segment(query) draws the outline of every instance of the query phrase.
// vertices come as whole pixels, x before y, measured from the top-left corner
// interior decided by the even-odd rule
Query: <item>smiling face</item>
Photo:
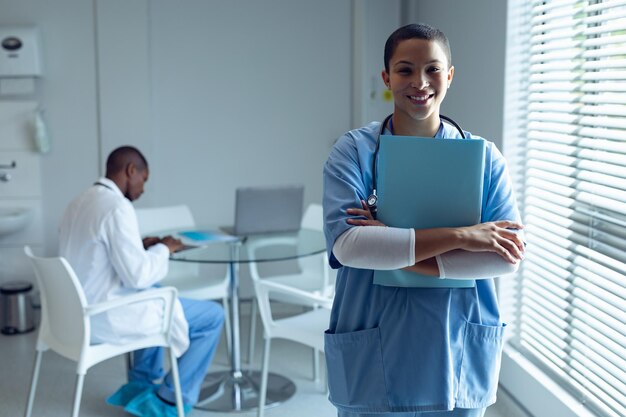
[[[413,38],[399,42],[389,60],[389,69],[382,72],[382,79],[393,94],[395,104],[393,121],[395,134],[406,134],[433,137],[436,133],[440,124],[439,116],[441,104],[454,75],[454,67],[450,66],[446,54],[438,41]]]

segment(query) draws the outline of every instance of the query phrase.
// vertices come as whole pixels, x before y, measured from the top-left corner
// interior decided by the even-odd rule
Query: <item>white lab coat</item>
[[[60,226],[59,252],[73,268],[82,284],[87,300],[90,304],[102,302],[149,288],[166,276],[168,270],[169,250],[164,244],[158,244],[144,250],[135,211],[131,203],[122,193],[113,181],[102,177],[96,183],[73,200],[65,211]],[[92,342],[120,343],[148,334],[153,334],[159,330],[161,306],[159,300],[130,306],[92,317]],[[182,355],[189,346],[188,326],[180,302],[176,300],[172,327],[173,349],[176,356]]]

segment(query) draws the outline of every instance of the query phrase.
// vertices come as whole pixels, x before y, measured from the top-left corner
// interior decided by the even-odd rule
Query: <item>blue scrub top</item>
[[[339,268],[330,325],[325,337],[325,350],[328,372],[330,402],[343,411],[366,413],[385,412],[416,412],[450,410],[457,408],[484,408],[495,401],[505,323],[501,322],[495,287],[493,279],[477,280],[475,288],[410,288],[373,285],[373,271],[342,266],[332,253],[334,242],[348,227],[346,209],[360,206],[372,191],[372,161],[380,126],[378,121],[346,133],[335,144],[324,167],[324,204],[325,233],[331,267]],[[520,220],[504,158],[493,143],[486,141],[485,167],[482,212],[482,222],[500,220]],[[442,123],[435,138],[462,138],[454,127]],[[468,133],[464,131],[466,138],[481,139]]]

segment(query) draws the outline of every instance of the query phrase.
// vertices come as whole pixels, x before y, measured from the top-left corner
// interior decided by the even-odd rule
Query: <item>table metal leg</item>
[[[229,268],[230,279],[231,317],[232,330],[231,371],[209,373],[205,379],[200,392],[200,398],[195,408],[208,411],[235,412],[252,410],[258,407],[261,372],[257,371],[241,371],[240,339],[239,300],[238,293],[239,285],[238,264],[241,243],[231,245],[231,262]],[[268,377],[266,407],[268,408],[278,405],[291,397],[295,392],[295,384],[287,378],[276,374],[270,373]]]
[[[235,412],[252,410],[258,408],[259,390],[261,383],[261,371],[243,371],[239,377],[235,377],[232,371],[222,371],[224,372],[211,373],[206,376],[200,395],[200,399],[195,408],[208,411],[227,412]],[[268,376],[268,383],[265,409],[279,405],[295,394],[295,385],[292,381],[285,377],[271,372]]]

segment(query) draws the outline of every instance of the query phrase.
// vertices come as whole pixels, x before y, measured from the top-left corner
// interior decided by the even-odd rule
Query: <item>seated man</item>
[[[107,159],[106,175],[72,201],[64,213],[60,227],[60,255],[66,258],[80,279],[89,303],[97,303],[152,287],[167,275],[169,254],[182,247],[181,241],[170,237],[141,239],[136,214],[131,202],[140,197],[149,173],[147,161],[136,148],[125,146],[114,150]],[[172,326],[174,350],[177,357],[185,411],[188,412],[197,401],[201,384],[209,366],[218,343],[224,317],[222,307],[213,302],[181,299],[176,302]],[[133,368],[129,372],[129,381],[107,400],[111,404],[123,406],[127,412],[140,416],[151,417],[176,415],[175,396],[171,375],[163,375],[163,348],[150,348],[134,352]],[[92,341],[115,342],[154,332],[158,327],[159,301],[127,306],[123,311],[118,310],[92,317]],[[160,386],[154,383],[164,377]]]

